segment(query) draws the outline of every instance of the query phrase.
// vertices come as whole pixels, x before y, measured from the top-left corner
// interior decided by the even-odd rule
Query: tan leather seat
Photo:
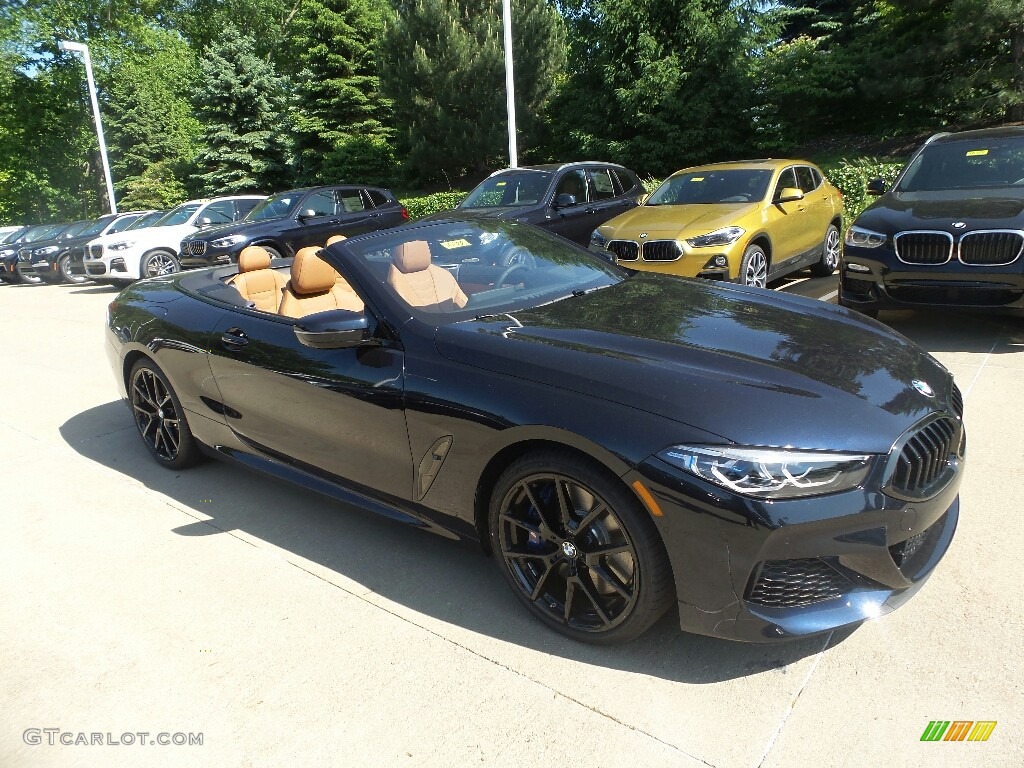
[[[443,311],[464,307],[469,299],[459,286],[451,272],[432,264],[429,247],[425,241],[411,241],[400,245],[395,249],[387,279],[388,284],[392,287],[401,299],[411,306],[428,311]]]
[[[261,311],[276,313],[280,304],[282,293],[287,281],[284,275],[270,268],[271,258],[266,250],[258,246],[248,246],[239,253],[239,273],[229,283],[248,301]]]
[[[337,234],[339,235],[333,235],[329,237],[325,244],[325,247],[328,247],[336,243],[341,242],[347,239],[347,237],[343,235]]]
[[[291,267],[291,277],[284,289],[280,304],[279,314],[289,317],[300,318],[313,313],[336,309],[343,309],[360,312],[365,308],[363,302],[334,268],[319,256],[320,249],[316,247],[306,247],[297,252]]]

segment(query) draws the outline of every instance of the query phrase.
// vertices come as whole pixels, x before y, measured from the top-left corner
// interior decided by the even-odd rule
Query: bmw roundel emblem
[[[926,382],[916,379],[912,381],[913,388],[923,395],[930,398],[935,396],[935,394],[933,390]]]
[[[961,221],[957,221],[952,223],[952,227],[955,229],[962,229],[966,228],[966,223]]]
[[[639,235],[639,238],[642,239],[646,239],[648,236],[649,235],[645,232],[641,232]]]

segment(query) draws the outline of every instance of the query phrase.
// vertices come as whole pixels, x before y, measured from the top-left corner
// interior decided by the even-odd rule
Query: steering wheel
[[[507,266],[495,282],[495,287],[499,288],[507,282],[509,276],[518,270],[528,268],[527,264],[520,262],[518,263],[512,263]]]
[[[499,258],[499,261],[502,266],[508,266],[514,264],[520,264],[531,267],[536,266],[536,260],[533,254],[525,248],[521,246],[514,246],[504,251]]]

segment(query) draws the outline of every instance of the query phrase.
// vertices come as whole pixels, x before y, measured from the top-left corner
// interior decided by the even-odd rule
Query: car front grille
[[[897,443],[900,448],[888,482],[889,489],[903,498],[916,499],[928,498],[938,492],[951,477],[952,460],[961,443],[960,437],[961,428],[955,420],[945,415],[916,428]]]
[[[633,261],[638,259],[639,255],[639,246],[635,241],[614,240],[607,242],[606,249],[613,253],[618,260],[627,261]]]
[[[102,244],[94,244],[89,246],[89,257],[93,259],[98,259],[102,257],[103,249]]]
[[[1019,258],[1024,247],[1024,233],[1017,231],[980,231],[966,233],[961,237],[959,245],[959,258],[962,263],[970,265],[998,266],[1012,263]]]
[[[86,263],[85,267],[87,274],[95,276],[106,275],[106,265],[101,262],[98,263]]]
[[[894,245],[897,257],[902,261],[909,264],[917,264],[934,265],[947,263],[951,259],[953,250],[953,236],[943,232],[919,231],[899,232],[894,238]]]
[[[645,261],[673,261],[678,259],[682,256],[683,252],[682,246],[676,241],[672,240],[652,240],[644,243],[642,250],[642,256]]]
[[[28,248],[23,248],[18,250],[18,260],[22,262],[26,262],[31,261],[32,249]]]
[[[196,241],[195,240],[187,242],[187,254],[193,256],[204,256],[207,249],[207,243],[204,241]]]
[[[964,408],[964,403],[962,394],[958,387],[954,384],[953,384],[950,397],[950,403],[954,414],[958,419],[962,419]]]
[[[764,606],[789,608],[805,606],[839,597],[852,587],[852,581],[820,558],[800,559],[765,561],[755,572],[747,592],[747,600]]]

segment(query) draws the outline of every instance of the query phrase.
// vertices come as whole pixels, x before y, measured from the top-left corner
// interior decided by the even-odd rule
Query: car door
[[[536,223],[547,230],[580,244],[587,244],[594,227],[590,226],[594,211],[590,208],[589,187],[586,171],[579,168],[566,170],[559,178],[549,201],[544,218]],[[564,194],[571,195],[575,200],[574,204],[560,207],[557,203],[558,197]]]
[[[314,349],[300,344],[294,328],[304,322],[250,310],[228,311],[215,328],[210,353],[210,365],[229,417],[228,423],[240,438],[265,453],[288,457],[301,465],[360,485],[408,497],[412,487],[412,470],[404,413],[404,353],[397,345],[336,349]]]
[[[814,173],[810,166],[801,165],[794,168],[800,189],[804,192],[805,210],[802,214],[806,221],[804,229],[804,252],[809,250],[813,253],[807,256],[806,261],[816,260],[820,255],[819,249],[823,244],[826,231],[832,219],[833,212],[831,196],[827,188],[821,182],[821,176]]]
[[[791,165],[781,171],[776,181],[766,211],[767,228],[772,242],[772,255],[771,272],[791,268],[794,259],[806,248],[806,221],[802,216],[806,207],[801,199],[782,203],[780,197],[783,189],[799,189],[794,169]]]
[[[331,235],[337,233],[340,219],[338,201],[335,188],[313,190],[299,205],[293,219],[289,220],[287,227],[281,236],[294,251],[309,246],[322,246]]]
[[[593,210],[586,234],[586,243],[589,243],[589,238],[593,230],[610,219],[636,205],[635,198],[626,197],[622,192],[621,187],[617,188],[616,181],[611,169],[606,167],[588,168],[589,183],[591,199],[589,208]]]

